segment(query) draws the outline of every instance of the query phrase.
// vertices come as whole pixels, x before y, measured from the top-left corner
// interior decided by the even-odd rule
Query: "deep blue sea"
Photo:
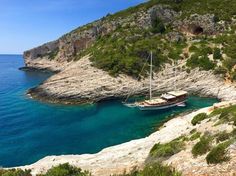
[[[190,97],[186,107],[175,108],[165,111],[142,112],[135,108],[124,107],[120,101],[113,101],[105,102],[93,105],[81,106],[68,106],[47,104],[28,98],[25,94],[26,90],[37,85],[51,75],[37,72],[26,72],[18,70],[18,68],[24,66],[22,55],[0,55],[0,166],[9,167],[30,164],[48,155],[74,154],[93,153],[97,152],[106,147],[118,144],[132,140],[144,137],[154,132],[158,124],[170,115],[211,105],[217,101],[216,99],[208,98]]]

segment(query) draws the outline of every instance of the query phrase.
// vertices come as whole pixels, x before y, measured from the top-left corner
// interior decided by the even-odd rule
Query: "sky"
[[[101,18],[109,13],[113,13],[144,2],[146,0],[0,0],[0,54],[22,54],[26,50],[36,47],[42,44],[56,39],[68,32],[80,26]]]

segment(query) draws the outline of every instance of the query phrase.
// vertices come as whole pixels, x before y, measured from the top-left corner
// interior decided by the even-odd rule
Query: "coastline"
[[[82,168],[83,170],[87,170],[91,171],[93,175],[100,176],[107,176],[111,174],[120,174],[126,171],[130,171],[135,167],[142,168],[145,161],[148,156],[150,150],[155,143],[165,143],[170,141],[183,135],[187,135],[192,130],[195,128],[191,123],[192,118],[197,114],[204,112],[208,113],[215,108],[223,107],[236,104],[236,101],[228,101],[224,102],[217,103],[210,107],[204,108],[183,116],[179,116],[166,122],[160,130],[155,132],[149,136],[145,138],[134,140],[118,145],[110,147],[104,149],[98,153],[94,154],[72,155],[48,156],[44,158],[33,164],[16,168],[25,169],[31,169],[33,175],[44,173],[53,166],[64,163],[68,163],[75,166]]]
[[[122,98],[127,96],[144,95],[149,91],[149,79],[147,78],[138,81],[126,75],[120,75],[117,77],[112,77],[106,72],[92,66],[88,56],[76,62],[70,63],[70,65],[58,73],[52,76],[41,84],[39,86],[29,89],[27,93],[32,97],[38,100],[50,103],[65,104],[81,104],[92,103],[112,99]],[[202,71],[198,69],[195,69],[188,73],[183,69],[178,69],[176,79],[176,87],[179,89],[185,90],[194,95],[195,94],[205,97],[216,97],[222,101],[235,100],[236,98],[236,93],[235,84],[227,83],[218,75],[214,75],[213,71]],[[153,92],[164,92],[172,90],[174,78],[174,71],[171,65],[167,65],[162,71],[154,74],[153,79]],[[183,63],[179,63],[179,68],[184,64],[184,60]],[[228,92],[232,92],[229,96]]]

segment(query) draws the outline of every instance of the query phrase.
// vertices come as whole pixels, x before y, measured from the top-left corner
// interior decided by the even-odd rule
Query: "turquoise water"
[[[174,114],[211,105],[217,101],[216,99],[194,97],[190,97],[186,107],[176,108],[166,111],[162,111],[142,112],[134,108],[128,108],[122,105],[120,101],[112,101],[100,103],[95,105],[83,106],[69,106],[55,105],[43,103],[30,99],[25,94],[27,89],[38,84],[51,75],[43,73],[18,71],[18,68],[23,66],[23,60],[21,55],[1,55],[0,58],[0,166],[9,167],[30,164],[48,155],[74,154],[91,153],[97,152],[106,147],[118,144],[132,140],[144,137],[150,134],[155,130],[156,126],[168,116]]]

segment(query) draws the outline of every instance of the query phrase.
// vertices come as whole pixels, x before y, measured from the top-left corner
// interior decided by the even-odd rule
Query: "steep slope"
[[[178,79],[178,88],[183,88],[188,90],[192,93],[199,93],[203,95],[207,95],[216,96],[223,99],[234,99],[235,91],[233,82],[236,77],[235,67],[235,46],[234,42],[236,38],[234,14],[235,4],[232,0],[211,0],[207,1],[201,0],[193,0],[190,4],[188,0],[179,1],[169,0],[152,0],[148,2],[113,15],[109,15],[99,20],[79,28],[63,36],[57,40],[25,52],[24,55],[26,66],[31,68],[42,69],[47,69],[61,72],[53,76],[38,87],[31,89],[29,92],[33,97],[52,102],[67,103],[75,103],[92,102],[112,98],[123,97],[130,93],[134,94],[138,94],[147,92],[147,79],[146,81],[148,66],[147,59],[151,50],[153,51],[154,65],[155,74],[154,79],[156,89],[162,91],[170,89],[173,75],[170,68],[166,69],[166,65],[175,63],[179,63],[178,68],[178,73],[184,77]],[[227,89],[232,90],[232,97],[227,95]],[[169,72],[169,74],[162,76],[164,72]],[[202,78],[195,74],[198,71]],[[211,84],[207,85],[209,79]],[[230,9],[228,4],[231,4]]]

